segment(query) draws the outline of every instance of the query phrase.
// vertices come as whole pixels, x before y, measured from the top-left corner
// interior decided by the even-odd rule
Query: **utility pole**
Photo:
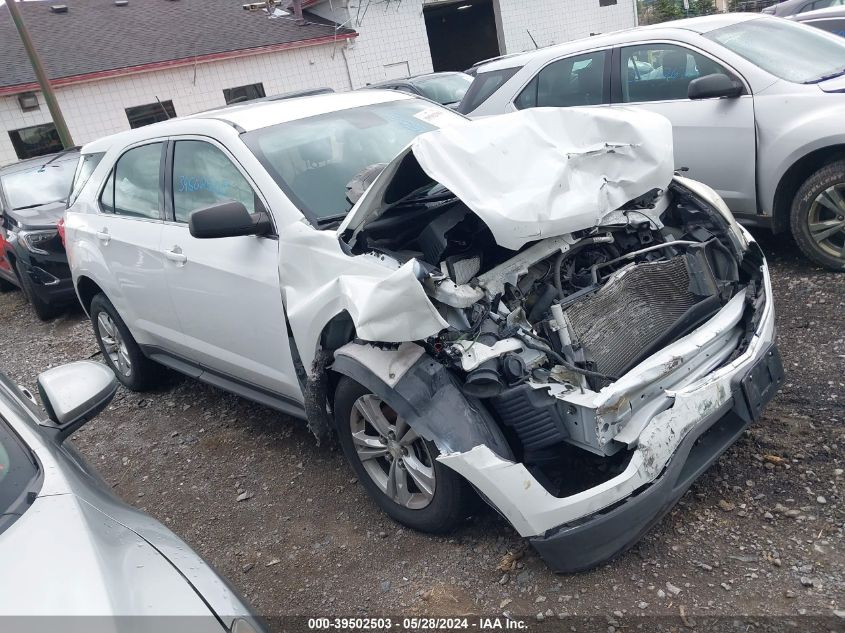
[[[31,63],[61,142],[65,149],[72,148],[74,144],[49,80],[37,51],[30,37],[17,6],[17,0],[6,0],[13,21],[17,29]]]

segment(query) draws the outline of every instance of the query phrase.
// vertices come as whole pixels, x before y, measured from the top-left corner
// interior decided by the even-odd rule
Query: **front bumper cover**
[[[751,422],[759,417],[763,407],[774,395],[783,376],[783,369],[779,353],[775,345],[771,343],[750,371],[733,381],[732,402],[724,405],[709,416],[685,437],[661,475],[655,481],[611,508],[580,520],[577,524],[561,526],[529,540],[548,565],[556,572],[569,573],[585,570],[612,559],[632,546],[673,507],[695,480],[728,448],[736,441]]]

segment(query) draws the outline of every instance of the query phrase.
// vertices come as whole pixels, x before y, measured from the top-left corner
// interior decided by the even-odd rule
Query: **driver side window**
[[[703,55],[680,46],[668,44],[654,44],[621,48],[621,64],[622,102],[630,103],[687,99],[689,82],[699,77],[712,74],[722,74],[732,77],[731,73],[718,63]]]
[[[251,214],[264,210],[252,187],[227,156],[221,150],[207,142],[192,140],[182,140],[175,143],[174,149],[172,182],[174,215],[177,222],[187,223],[190,215],[193,211],[222,202],[233,201],[241,202]]]

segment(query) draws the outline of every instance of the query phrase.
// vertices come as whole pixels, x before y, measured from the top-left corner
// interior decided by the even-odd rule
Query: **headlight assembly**
[[[45,248],[50,242],[58,237],[58,231],[52,229],[48,230],[22,231],[18,232],[18,240],[29,252],[46,255],[50,253]]]

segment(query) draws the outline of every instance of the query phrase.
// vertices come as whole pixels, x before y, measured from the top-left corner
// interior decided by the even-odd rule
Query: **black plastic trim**
[[[211,369],[193,361],[186,359],[155,346],[141,345],[141,350],[143,354],[152,360],[188,376],[294,417],[301,419],[306,419],[304,405],[288,397]]]

